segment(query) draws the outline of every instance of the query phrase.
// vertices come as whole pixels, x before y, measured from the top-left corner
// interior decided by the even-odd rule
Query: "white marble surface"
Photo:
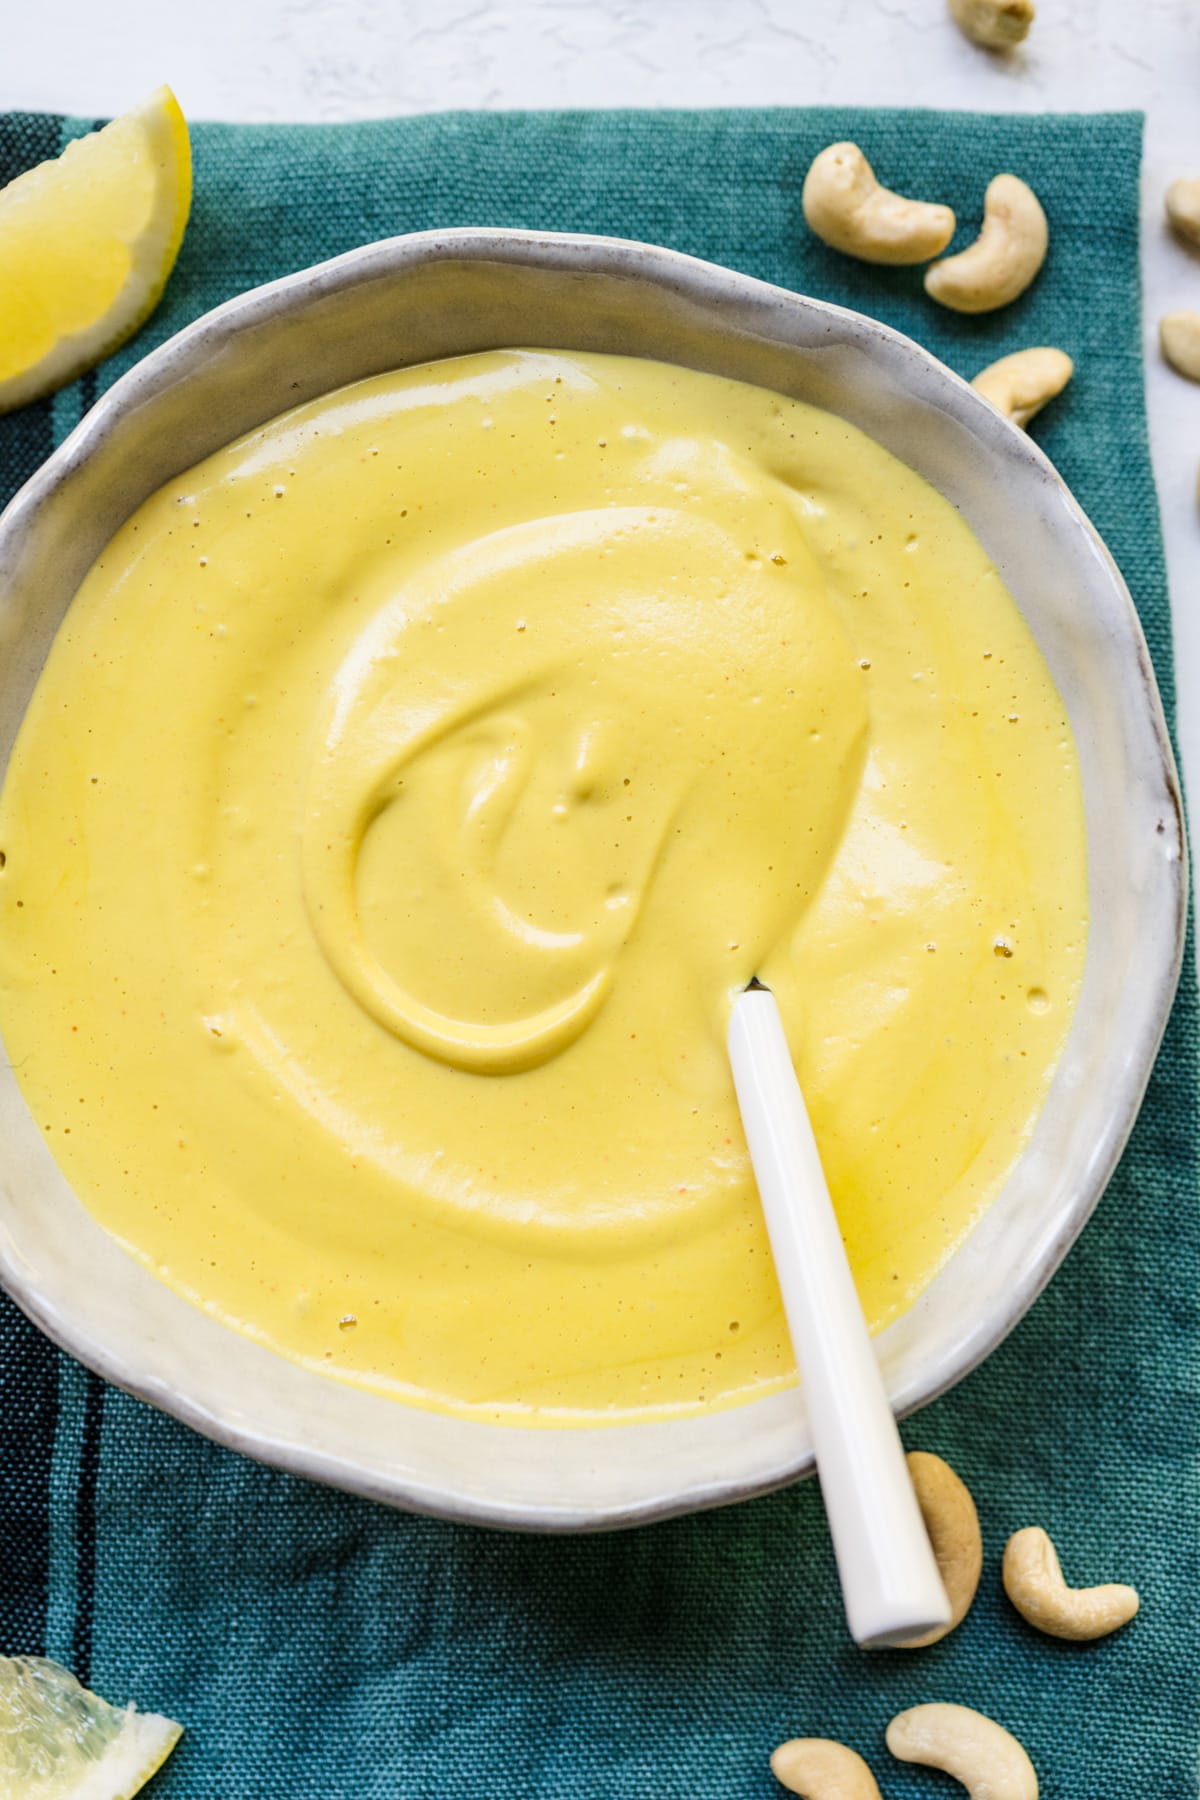
[[[1148,117],[1142,222],[1150,419],[1172,584],[1184,767],[1193,793],[1200,793],[1200,517],[1195,496],[1200,444],[1200,389],[1164,369],[1156,351],[1156,322],[1163,311],[1200,304],[1200,260],[1170,239],[1162,222],[1162,191],[1176,173],[1200,173],[1200,11],[1193,0],[1039,0],[1039,17],[1025,48],[1009,58],[996,58],[966,43],[948,19],[944,0],[389,0],[205,0],[203,7],[164,6],[161,0],[59,0],[56,5],[22,9],[20,28],[7,33],[0,73],[0,109],[25,106],[103,115],[121,109],[166,78],[190,116],[235,119],[337,119],[459,107],[861,103],[949,105],[994,110],[1144,108]]]

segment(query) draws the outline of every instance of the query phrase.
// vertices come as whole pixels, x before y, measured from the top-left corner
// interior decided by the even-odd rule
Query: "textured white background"
[[[1200,521],[1195,497],[1200,445],[1200,385],[1186,383],[1162,367],[1155,347],[1157,318],[1172,307],[1200,307],[1200,260],[1170,239],[1162,223],[1162,191],[1174,174],[1200,172],[1200,9],[1194,0],[1039,0],[1039,17],[1025,48],[1009,58],[993,57],[967,43],[948,20],[944,0],[390,0],[205,0],[199,6],[160,0],[54,0],[21,9],[20,26],[8,29],[0,72],[0,108],[43,108],[98,116],[122,109],[165,78],[191,117],[330,120],[462,107],[861,103],[945,105],[993,110],[1144,108],[1148,116],[1143,215],[1143,263],[1151,427],[1172,582],[1184,765],[1193,793],[1200,793]]]

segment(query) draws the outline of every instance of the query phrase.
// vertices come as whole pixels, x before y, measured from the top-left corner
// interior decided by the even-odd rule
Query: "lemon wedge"
[[[181,1735],[181,1726],[163,1716],[114,1707],[82,1686],[70,1672],[51,1660],[31,1657],[0,1657],[0,1796],[10,1800],[131,1800],[164,1762]]]
[[[141,105],[92,135],[71,143],[59,157],[25,172],[0,191],[0,413],[13,409],[63,385],[123,343],[153,311],[175,262],[187,220],[191,196],[191,158],[187,125],[174,95],[165,85]]]

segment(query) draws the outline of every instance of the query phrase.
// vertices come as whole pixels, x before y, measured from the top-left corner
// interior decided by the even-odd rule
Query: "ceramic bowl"
[[[48,647],[82,577],[113,532],[154,489],[243,432],[328,389],[396,367],[487,348],[529,344],[641,355],[741,379],[827,408],[858,425],[952,500],[992,556],[1035,635],[1068,709],[1082,765],[1090,861],[1091,932],[1083,988],[1065,1052],[1034,1134],[997,1200],[917,1303],[877,1341],[888,1388],[898,1412],[918,1407],[960,1379],[1006,1336],[1057,1267],[1103,1191],[1136,1116],[1177,981],[1185,930],[1186,864],[1179,788],[1147,648],[1121,574],[1045,455],[954,374],[915,344],[868,318],[654,247],[604,239],[468,229],[383,241],[242,296],[186,328],[111,388],[0,520],[0,762],[6,761]],[[802,1396],[795,1390],[702,1418],[594,1429],[521,1429],[472,1423],[409,1408],[304,1369],[226,1328],[155,1280],[93,1222],[56,1166],[5,1062],[0,1075],[0,1277],[21,1308],[57,1342],[100,1374],[226,1445],[269,1463],[397,1505],[460,1519],[528,1529],[586,1529],[642,1521],[759,1493],[811,1470],[811,1448]]]

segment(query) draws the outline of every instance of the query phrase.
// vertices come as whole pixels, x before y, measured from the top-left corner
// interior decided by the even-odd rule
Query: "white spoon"
[[[898,1432],[855,1289],[803,1097],[795,1075],[777,1003],[769,990],[756,983],[736,998],[727,1037],[740,1111],[758,1186],[811,1430],[820,1484],[831,1531],[850,1633],[864,1647],[892,1645],[946,1624],[951,1613],[913,1489]]]

